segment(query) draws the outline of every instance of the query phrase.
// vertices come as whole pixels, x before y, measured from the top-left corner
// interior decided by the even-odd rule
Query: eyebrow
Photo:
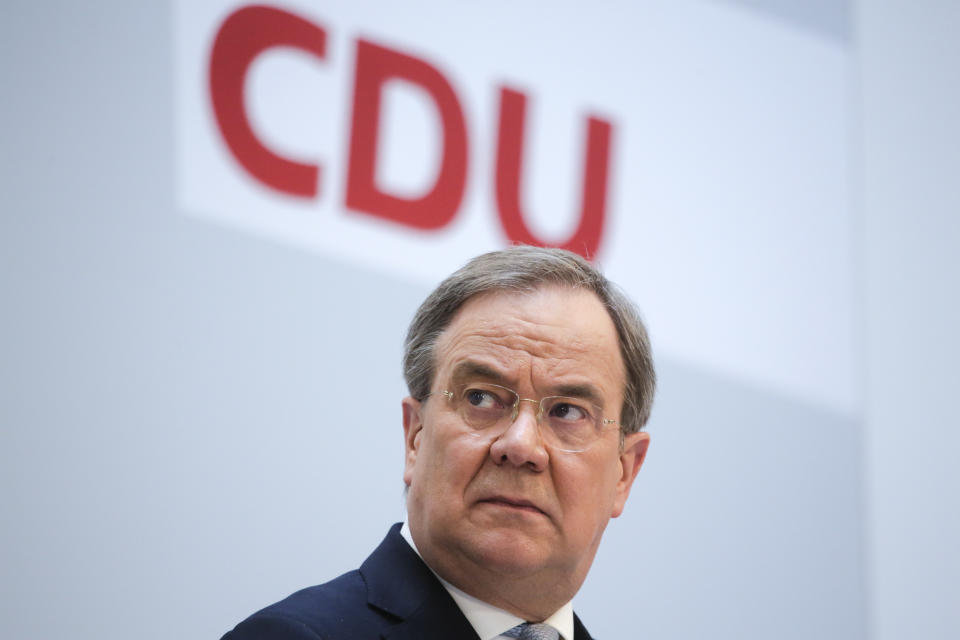
[[[555,388],[555,395],[568,396],[566,397],[581,398],[587,400],[603,409],[604,407],[603,399],[598,391],[593,385],[587,384],[574,384],[570,385],[560,385]]]
[[[512,383],[502,373],[487,365],[471,360],[466,360],[456,365],[453,370],[451,379],[454,384],[465,382],[471,380],[479,379],[503,386],[508,386]],[[554,396],[564,396],[584,399],[604,409],[603,397],[595,386],[588,384],[563,384],[552,387],[550,392],[545,395]]]
[[[467,360],[456,365],[453,370],[451,377],[454,383],[461,382],[470,379],[480,378],[493,383],[504,385],[508,382],[503,374],[489,366],[475,361]]]

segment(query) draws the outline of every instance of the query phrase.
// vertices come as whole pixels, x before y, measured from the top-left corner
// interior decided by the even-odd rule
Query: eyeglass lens
[[[538,420],[545,441],[555,447],[570,451],[582,451],[600,436],[602,422],[602,416],[599,408],[583,399],[559,396],[549,396],[539,402]],[[470,383],[462,386],[451,398],[464,421],[472,428],[484,431],[495,428],[506,430],[519,413],[521,397],[515,392],[502,386],[483,383]]]

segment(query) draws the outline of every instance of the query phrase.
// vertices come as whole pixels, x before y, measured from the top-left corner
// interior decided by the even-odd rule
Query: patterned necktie
[[[525,622],[505,632],[501,635],[511,638],[515,638],[519,640],[559,640],[559,632],[551,626],[546,624],[538,624]]]

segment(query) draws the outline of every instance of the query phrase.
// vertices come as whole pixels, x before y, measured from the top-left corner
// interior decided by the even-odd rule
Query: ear
[[[402,400],[402,408],[405,451],[405,465],[403,477],[404,481],[408,487],[411,483],[419,447],[423,424],[421,417],[421,402],[411,397],[407,397]]]
[[[638,432],[625,436],[623,448],[620,455],[621,475],[615,490],[615,497],[611,517],[617,517],[622,513],[634,480],[642,465],[646,455],[650,440],[649,434],[645,432]]]

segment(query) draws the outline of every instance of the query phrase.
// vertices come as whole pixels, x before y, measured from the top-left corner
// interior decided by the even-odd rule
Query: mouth
[[[539,508],[533,502],[524,499],[498,495],[482,499],[477,502],[480,504],[485,504],[504,509],[521,513],[526,513],[537,514],[547,516],[546,512]]]

